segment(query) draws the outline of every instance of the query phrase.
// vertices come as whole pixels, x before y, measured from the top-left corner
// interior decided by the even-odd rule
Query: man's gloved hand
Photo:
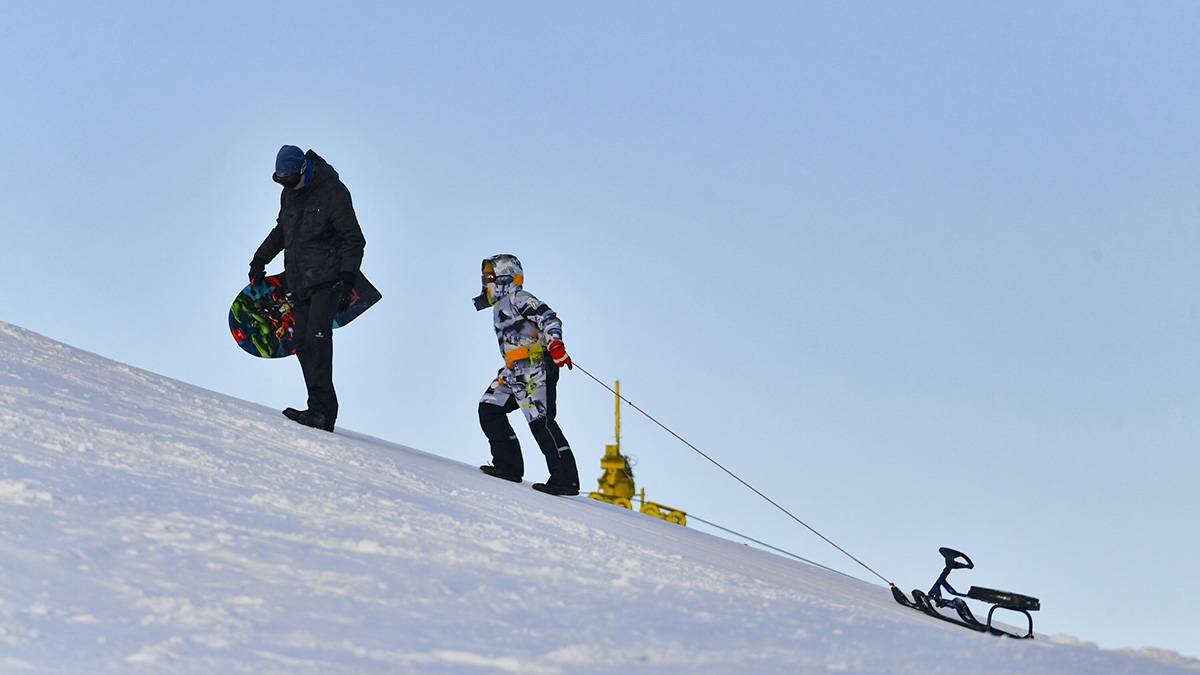
[[[358,276],[357,272],[351,272],[343,271],[339,277],[338,285],[340,286],[340,292],[338,304],[338,311],[345,311],[351,303],[353,294],[354,286]]]
[[[250,284],[257,286],[265,281],[265,266],[257,261],[252,261],[250,264],[250,268],[248,276]]]
[[[561,340],[556,339],[551,341],[547,345],[552,359],[556,366],[561,367],[566,367],[573,370],[572,362],[566,351],[564,344]]]

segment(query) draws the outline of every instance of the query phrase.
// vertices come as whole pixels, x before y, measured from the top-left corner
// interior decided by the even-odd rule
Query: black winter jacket
[[[252,265],[265,267],[282,249],[285,256],[284,264],[289,288],[300,291],[335,282],[343,272],[358,273],[366,243],[355,214],[350,193],[332,166],[309,149],[305,155],[314,168],[311,183],[300,189],[282,188],[281,203],[277,223],[254,254]]]

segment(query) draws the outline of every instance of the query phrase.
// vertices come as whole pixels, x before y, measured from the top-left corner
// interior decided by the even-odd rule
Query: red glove
[[[564,345],[561,340],[556,339],[548,342],[548,347],[552,359],[556,366],[561,367],[573,368],[571,360],[567,353]]]

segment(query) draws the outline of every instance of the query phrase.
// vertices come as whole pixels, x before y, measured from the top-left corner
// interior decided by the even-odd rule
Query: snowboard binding
[[[911,601],[895,586],[890,587],[897,602],[907,607],[917,609],[933,617],[977,631],[1020,639],[1033,639],[1033,620],[1030,612],[1040,610],[1039,598],[989,588],[973,586],[964,594],[957,592],[948,582],[948,575],[955,569],[974,569],[974,563],[966,554],[947,547],[940,547],[939,551],[945,560],[945,567],[927,594],[917,589],[912,591]],[[1003,609],[1023,614],[1027,620],[1027,629],[1024,635],[1008,632],[993,625],[993,617],[997,609]],[[991,604],[985,623],[978,621],[963,598],[968,598]],[[954,617],[941,613],[939,608],[953,608],[958,616]],[[943,590],[951,597],[943,596]]]

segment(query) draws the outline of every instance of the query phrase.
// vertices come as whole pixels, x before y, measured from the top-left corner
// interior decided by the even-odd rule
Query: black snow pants
[[[547,483],[551,485],[579,487],[579,478],[576,463],[568,442],[556,421],[556,387],[559,369],[551,363],[546,363],[546,413],[529,421],[530,429],[546,461],[549,476]],[[521,477],[524,473],[523,459],[518,439],[506,415],[518,409],[517,397],[510,395],[502,406],[482,401],[478,407],[480,425],[488,439],[492,456],[492,465],[506,474]]]
[[[303,290],[296,294],[293,310],[296,318],[294,333],[296,339],[297,357],[300,362],[308,394],[307,409],[324,414],[329,423],[333,425],[338,413],[338,403],[333,383],[333,322],[339,299],[339,289],[332,285]]]

